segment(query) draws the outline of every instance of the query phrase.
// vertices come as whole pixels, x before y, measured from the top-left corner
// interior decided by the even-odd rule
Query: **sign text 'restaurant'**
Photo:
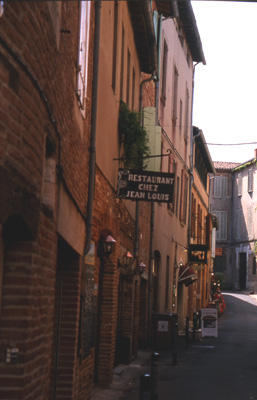
[[[173,202],[174,174],[170,173],[166,173],[146,171],[141,171],[125,169],[119,169],[118,175],[117,196],[119,198],[134,200],[150,201],[159,202],[164,202],[169,203]]]

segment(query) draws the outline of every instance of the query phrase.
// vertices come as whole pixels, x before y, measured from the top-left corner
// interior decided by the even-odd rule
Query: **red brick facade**
[[[144,203],[139,206],[139,256],[128,269],[118,268],[118,260],[124,248],[134,251],[135,241],[135,218],[122,200],[116,199],[115,189],[98,166],[95,175],[95,186],[92,240],[95,246],[92,267],[83,266],[83,252],[87,219],[86,212],[88,192],[92,99],[95,5],[91,7],[90,34],[88,65],[88,81],[85,117],[81,114],[76,95],[76,84],[78,41],[79,2],[24,2],[5,3],[0,29],[0,245],[0,399],[42,400],[51,399],[88,399],[95,383],[105,386],[111,384],[114,364],[120,360],[120,350],[126,347],[122,358],[128,362],[136,355],[139,340],[145,344],[147,340],[147,313],[148,281],[142,278],[136,271],[138,260],[149,264],[150,222],[150,206]],[[117,241],[114,253],[108,258],[101,253],[100,236],[109,232]],[[89,299],[87,290],[88,286],[92,292]]]

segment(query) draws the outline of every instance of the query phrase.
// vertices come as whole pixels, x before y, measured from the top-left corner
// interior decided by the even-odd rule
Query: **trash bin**
[[[168,313],[170,314],[153,314],[153,336],[154,346],[155,350],[172,350],[174,342],[175,331],[174,327],[177,322],[177,314]]]

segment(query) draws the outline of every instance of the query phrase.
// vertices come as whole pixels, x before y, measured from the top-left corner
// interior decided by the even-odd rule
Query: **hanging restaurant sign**
[[[119,169],[118,174],[117,197],[126,199],[135,200],[147,201],[160,202],[173,203],[174,173],[165,173],[149,171],[142,171],[126,169]]]
[[[205,264],[207,263],[207,249],[208,249],[206,245],[194,244],[190,244],[192,245],[189,245],[188,257],[188,261],[192,263]]]

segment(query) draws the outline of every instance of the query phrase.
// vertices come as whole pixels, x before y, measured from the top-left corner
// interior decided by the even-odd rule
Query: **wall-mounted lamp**
[[[128,268],[128,266],[132,263],[133,259],[133,255],[128,251],[122,256],[122,261],[118,260],[118,267],[127,268]]]
[[[116,240],[110,235],[108,235],[102,242],[103,253],[108,256],[109,255],[113,252],[114,245],[116,242]]]
[[[140,274],[140,275],[145,271],[146,267],[147,266],[143,263],[145,262],[141,262],[138,266],[136,270],[136,272]]]

